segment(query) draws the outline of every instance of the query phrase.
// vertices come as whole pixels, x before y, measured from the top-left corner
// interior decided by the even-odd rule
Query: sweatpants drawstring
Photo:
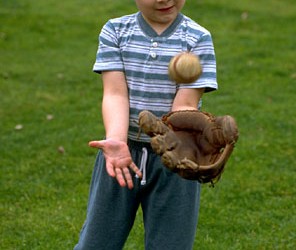
[[[140,171],[142,172],[142,176],[141,185],[145,185],[146,183],[146,169],[148,154],[147,148],[143,147],[142,149],[142,153],[140,167]],[[139,178],[137,174],[136,177],[137,178]]]

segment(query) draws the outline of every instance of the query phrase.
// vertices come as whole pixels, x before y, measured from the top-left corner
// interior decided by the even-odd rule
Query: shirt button
[[[155,59],[157,55],[154,51],[153,53],[152,51],[151,56],[154,60]]]
[[[155,49],[158,45],[158,43],[157,42],[153,42],[152,45]]]

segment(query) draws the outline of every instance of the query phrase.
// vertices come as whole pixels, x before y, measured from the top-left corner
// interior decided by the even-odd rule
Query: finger
[[[105,140],[102,140],[98,141],[91,141],[87,144],[91,147],[98,148],[103,148],[105,145]]]
[[[136,173],[136,175],[140,178],[142,178],[142,173],[138,167],[136,166],[134,162],[132,162],[129,167],[130,167],[131,170],[135,173]]]
[[[126,181],[124,177],[121,169],[119,168],[115,168],[115,170],[116,178],[118,182],[121,187],[126,187]]]
[[[116,177],[116,173],[115,173],[113,165],[111,164],[106,163],[106,169],[108,174],[112,177]]]
[[[129,189],[132,189],[134,185],[133,184],[132,178],[130,172],[128,168],[125,168],[121,171],[123,171],[124,177],[126,182]]]

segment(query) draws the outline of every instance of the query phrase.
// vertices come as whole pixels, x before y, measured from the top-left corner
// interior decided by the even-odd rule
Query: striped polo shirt
[[[143,110],[148,110],[160,117],[171,110],[172,105],[176,92],[180,88],[205,88],[206,92],[217,89],[216,72],[216,62],[213,43],[210,32],[205,29],[188,17],[180,13],[172,24],[160,35],[155,32],[144,19],[140,12],[109,20],[103,27],[99,36],[99,45],[95,63],[93,68],[94,72],[100,73],[103,71],[124,71],[128,87],[130,106],[130,117],[129,138],[136,141],[139,129],[137,124],[138,114]],[[176,84],[169,79],[168,74],[168,65],[172,57],[183,51],[190,51],[198,55],[201,63],[203,72],[199,79],[195,82],[190,84]],[[149,138],[145,135],[141,134],[140,140],[149,142]]]

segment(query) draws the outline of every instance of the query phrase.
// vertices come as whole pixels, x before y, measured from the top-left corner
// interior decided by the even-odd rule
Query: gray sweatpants
[[[145,250],[192,250],[197,224],[199,206],[200,190],[200,184],[195,181],[190,181],[183,179],[163,166],[159,156],[154,153],[151,148],[149,143],[129,141],[129,146],[133,159],[137,166],[143,166],[144,177],[145,184],[134,176],[134,189],[121,188],[115,179],[109,176],[106,171],[104,156],[100,150],[96,160],[92,178],[87,213],[87,217],[80,234],[80,239],[74,250],[120,250],[122,249],[132,227],[134,222],[137,210],[141,206],[143,213],[143,217],[145,232]]]

